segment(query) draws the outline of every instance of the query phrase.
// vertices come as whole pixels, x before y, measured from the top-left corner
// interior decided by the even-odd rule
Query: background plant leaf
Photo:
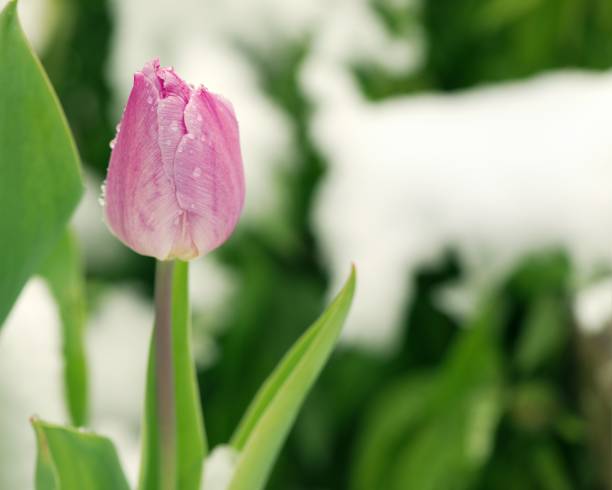
[[[38,447],[38,456],[36,472],[36,490],[130,490],[113,444],[108,438],[94,434],[51,424],[38,420],[33,420],[32,424],[35,430]]]
[[[72,423],[76,426],[83,426],[87,425],[88,409],[88,386],[87,369],[84,334],[86,319],[85,287],[82,266],[76,238],[72,232],[67,229],[60,241],[44,263],[40,273],[47,283],[58,305],[62,324],[62,347],[64,362],[64,387],[66,395],[66,400]]]
[[[231,490],[258,490],[264,487],[275,460],[305,398],[330,356],[350,307],[355,289],[355,271],[353,267],[350,277],[343,289],[322,315],[293,346],[259,391],[240,425],[232,441],[232,446],[241,453],[229,488]]]
[[[58,101],[40,63],[32,51],[18,22],[15,1],[10,1],[0,14],[0,101],[0,208],[3,212],[0,224],[0,325],[2,324],[27,279],[39,269],[42,262],[57,242],[82,193],[77,151]]]
[[[439,370],[412,375],[390,387],[379,399],[366,423],[358,449],[351,488],[355,490],[368,490],[372,488],[435,490],[449,489],[458,490],[472,488],[474,477],[486,462],[493,448],[494,437],[502,411],[500,357],[496,347],[496,335],[500,329],[502,311],[496,303],[486,305],[453,345],[446,364]]]
[[[177,441],[177,490],[199,490],[204,459],[207,451],[206,439],[193,358],[191,352],[191,331],[188,283],[188,263],[176,261],[173,272],[172,309],[173,356]],[[142,462],[139,489],[144,490],[156,490],[160,488],[159,440],[156,399],[156,390],[154,377],[155,367],[153,344],[151,344],[147,378],[147,390],[145,398],[145,411],[143,429]]]

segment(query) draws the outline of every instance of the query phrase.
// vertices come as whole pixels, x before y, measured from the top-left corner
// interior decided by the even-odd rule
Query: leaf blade
[[[264,384],[245,415],[245,420],[240,425],[233,442],[242,451],[228,490],[257,490],[263,488],[278,454],[305,398],[324,366],[332,351],[348,313],[354,295],[356,276],[353,266],[350,276],[342,290],[321,316],[296,343]]]
[[[202,475],[203,462],[207,451],[205,430],[195,369],[192,353],[191,340],[191,326],[188,285],[188,262],[176,262],[173,280],[173,350],[176,397],[177,433],[178,488],[188,490],[192,489],[199,490]]]
[[[297,342],[294,347],[281,362],[272,374],[266,381],[251,404],[233,436],[230,444],[238,451],[242,450],[260,418],[282,384],[286,380],[290,373],[291,369],[295,366],[318,332],[318,328],[312,328],[307,331]]]
[[[0,77],[0,144],[0,207],[3,211],[3,218],[0,222],[0,292],[0,326],[5,319],[20,291],[29,277],[36,272],[59,238],[82,194],[82,186],[77,151],[58,100],[40,63],[32,51],[18,22],[15,1],[10,1],[0,13]]]
[[[85,338],[86,310],[83,272],[76,238],[70,230],[66,230],[60,241],[42,266],[40,273],[47,283],[58,305],[62,324],[62,348],[64,360],[64,387],[68,409],[73,426],[86,426],[88,419],[88,381],[85,345]]]
[[[38,449],[38,458],[36,476],[36,490],[107,490],[111,488],[115,490],[130,490],[113,444],[108,438],[91,433],[83,432],[37,420],[32,420],[32,424],[36,434]]]

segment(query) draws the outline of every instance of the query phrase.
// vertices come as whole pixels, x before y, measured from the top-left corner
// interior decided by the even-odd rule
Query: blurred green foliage
[[[110,119],[111,92],[107,80],[107,64],[111,41],[112,29],[110,6],[108,0],[59,0],[54,3],[58,11],[55,16],[58,20],[55,33],[42,56],[42,61],[66,112],[83,160],[88,166],[97,170],[101,175],[105,173],[110,140],[114,137],[115,131]]]
[[[607,69],[612,63],[612,38],[609,33],[612,25],[612,4],[607,0],[424,0],[420,1],[370,0],[393,35],[402,37],[422,35],[425,47],[425,56],[421,67],[414,73],[387,74],[380,66],[360,66],[355,69],[365,91],[371,98],[378,99],[397,94],[425,90],[440,90],[449,91],[467,88],[481,84],[528,77],[546,70],[569,68]]]
[[[451,250],[434,265],[407,279],[414,291],[401,324],[402,338],[397,350],[389,357],[349,347],[341,348],[333,357],[303,409],[274,472],[270,490],[329,489],[372,490],[382,489],[447,490],[530,490],[601,489],[607,487],[605,472],[590,448],[597,444],[588,434],[606,438],[607,429],[589,429],[581,404],[580,371],[569,304],[572,268],[562,251],[544,251],[527,258],[482,301],[474,316],[465,324],[447,313],[437,301],[442,290],[462,278],[462,267]],[[326,166],[309,137],[309,106],[297,83],[297,74],[310,40],[298,44],[281,46],[273,57],[245,47],[244,53],[258,70],[262,88],[290,118],[298,155],[280,178],[289,200],[272,229],[242,224],[234,238],[215,255],[239,279],[232,306],[217,339],[223,355],[217,363],[199,372],[205,407],[211,445],[228,440],[250,399],[284,353],[323,308],[329,277],[319,261],[318,243],[309,224],[313,196]],[[607,0],[424,0],[420,3],[389,0],[371,0],[372,7],[393,35],[405,39],[421,36],[425,44],[424,58],[415,71],[392,74],[376,64],[354,66],[354,72],[365,94],[374,100],[424,90],[456,90],[492,82],[523,78],[548,70],[569,67],[604,69],[612,66],[612,3]],[[107,0],[63,0],[70,13],[43,60],[63,102],[86,164],[100,173],[106,166],[113,129],[107,115],[111,91],[104,80],[112,25]],[[121,271],[100,271],[89,263],[90,279],[139,279],[151,285],[151,262],[134,256],[133,265]]]

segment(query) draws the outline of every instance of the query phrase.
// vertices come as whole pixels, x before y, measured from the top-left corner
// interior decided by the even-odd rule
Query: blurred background
[[[233,101],[240,124],[247,181],[247,209],[237,231],[225,247],[192,264],[192,285],[196,355],[209,440],[213,446],[227,441],[250,399],[289,346],[320,313],[355,261],[359,276],[358,292],[340,345],[301,412],[268,486],[269,490],[559,490],[612,488],[612,338],[612,70],[612,2],[605,0],[177,0],[19,0],[22,22],[60,97],[82,156],[87,192],[74,219],[86,267],[88,307],[87,347],[91,382],[92,428],[114,438],[132,481],[137,473],[139,426],[147,348],[152,322],[153,262],[124,249],[105,229],[98,199],[116,126],[136,71],[155,56],[193,83],[201,83]],[[27,419],[32,413],[59,423],[68,419],[62,399],[59,314],[43,282],[34,278],[26,287],[0,335],[0,489],[31,489],[36,446]]]

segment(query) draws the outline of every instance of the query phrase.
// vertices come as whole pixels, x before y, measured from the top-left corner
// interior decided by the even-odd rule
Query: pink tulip
[[[112,232],[123,242],[138,253],[162,260],[176,259],[187,260],[200,256],[218,247],[230,236],[238,221],[244,202],[244,179],[237,121],[231,103],[201,87],[195,88],[185,83],[171,68],[161,68],[155,59],[134,75],[134,83],[114,142],[108,172],[104,197],[106,220]]]

